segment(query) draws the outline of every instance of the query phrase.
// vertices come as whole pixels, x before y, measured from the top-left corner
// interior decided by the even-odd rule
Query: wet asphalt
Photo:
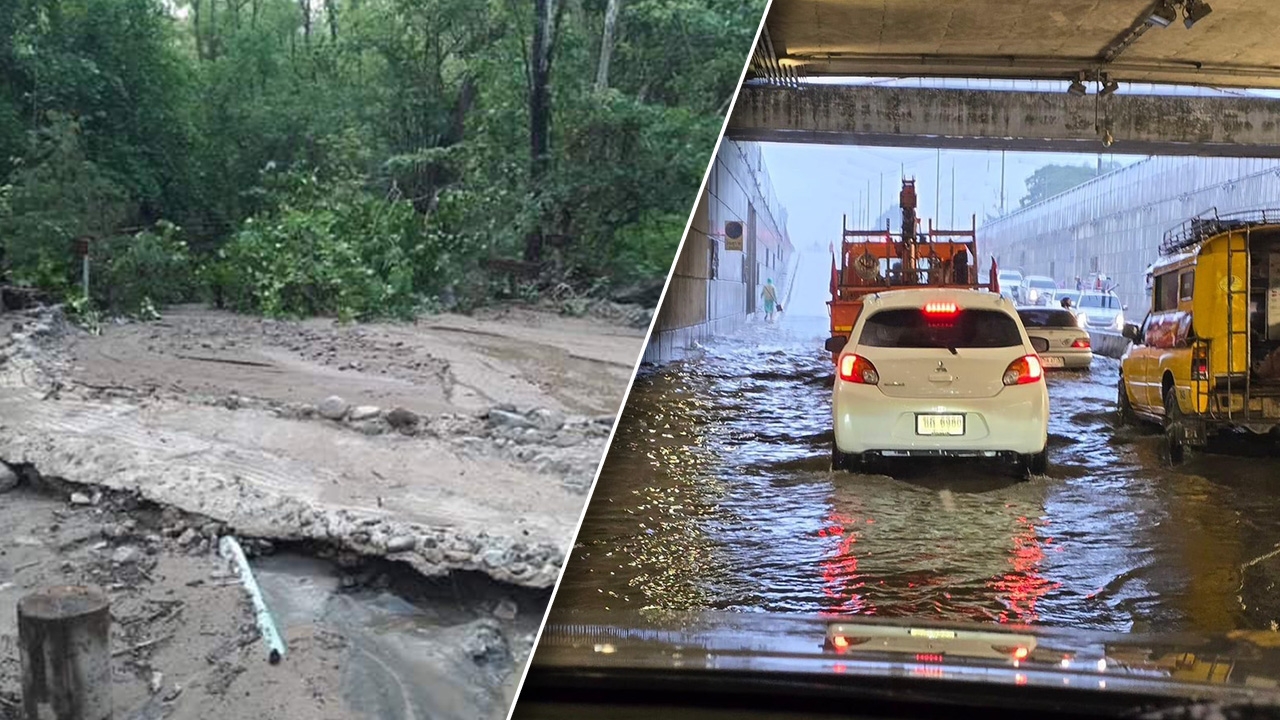
[[[854,615],[1046,625],[1127,632],[1269,629],[1280,620],[1275,584],[1280,575],[1280,460],[1271,448],[1252,443],[1235,444],[1222,454],[1198,454],[1174,469],[1163,457],[1157,428],[1116,428],[1114,416],[1118,362],[1097,357],[1089,370],[1051,373],[1050,467],[1047,475],[1021,481],[1001,463],[977,461],[902,461],[887,465],[883,476],[830,470],[832,361],[822,348],[826,317],[785,317],[778,325],[754,323],[733,337],[717,339],[681,363],[643,371],[635,383],[556,599],[556,609],[625,610],[662,609]]]

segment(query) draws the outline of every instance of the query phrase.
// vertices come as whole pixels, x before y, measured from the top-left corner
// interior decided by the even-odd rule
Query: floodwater
[[[481,662],[471,656],[472,638],[483,623],[495,624],[505,637],[535,632],[546,600],[536,593],[511,587],[504,594],[496,583],[470,576],[443,582],[449,589],[416,580],[411,571],[401,570],[399,586],[394,582],[386,589],[342,589],[342,573],[329,561],[286,553],[254,560],[254,572],[274,619],[284,636],[305,629],[341,637],[347,649],[340,692],[351,707],[359,708],[367,717],[392,720],[468,720],[505,715],[516,668],[509,657]],[[515,619],[501,622],[485,619],[487,608],[504,595],[522,610]]]
[[[1238,455],[1200,454],[1174,469],[1162,458],[1156,429],[1114,427],[1118,362],[1098,357],[1090,370],[1052,373],[1049,474],[1024,481],[1000,463],[977,461],[904,461],[886,466],[887,475],[861,475],[830,470],[832,364],[824,349],[826,317],[785,317],[778,325],[753,324],[734,337],[715,340],[692,358],[637,378],[558,594],[556,609],[635,610],[656,608],[904,617],[953,621],[1010,622],[1127,632],[1267,629],[1280,620],[1273,584],[1280,575],[1280,461],[1265,451]]]

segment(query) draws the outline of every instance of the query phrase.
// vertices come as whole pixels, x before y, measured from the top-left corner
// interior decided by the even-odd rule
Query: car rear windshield
[[[920,309],[886,309],[871,314],[866,318],[858,343],[863,346],[897,348],[996,348],[1020,346],[1022,341],[1017,322],[1006,313],[992,310],[964,309],[952,315],[928,315]]]
[[[1057,310],[1047,309],[1045,310],[1020,310],[1019,315],[1025,327],[1030,328],[1072,328],[1077,327],[1076,317],[1071,313],[1065,310]]]
[[[1118,298],[1108,295],[1084,295],[1080,298],[1079,305],[1081,307],[1120,309],[1120,304]]]
[[[1056,289],[1056,283],[1051,280],[1037,280],[1033,279],[1028,281],[1028,286],[1039,289]]]

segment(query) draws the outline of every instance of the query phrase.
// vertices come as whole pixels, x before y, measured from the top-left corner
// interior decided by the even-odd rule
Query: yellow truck
[[[1280,427],[1280,209],[1218,216],[1215,212],[1194,218],[1165,235],[1160,250],[1161,258],[1153,265],[1150,309],[1141,325],[1126,324],[1123,333],[1132,343],[1122,358],[1117,403],[1120,423],[1142,419],[1163,425],[1170,461],[1182,462],[1187,448],[1203,447],[1218,433],[1245,431],[1276,438]]]

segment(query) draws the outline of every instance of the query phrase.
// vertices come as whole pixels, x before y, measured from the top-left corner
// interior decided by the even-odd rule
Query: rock
[[[153,670],[150,677],[148,686],[150,691],[153,695],[159,692],[163,686],[164,675],[159,671]]]
[[[318,405],[317,410],[322,417],[333,420],[341,420],[347,413],[349,408],[349,404],[339,396],[334,395],[326,398]]]
[[[0,462],[0,492],[6,492],[16,487],[19,482],[19,476],[10,467]]]
[[[196,541],[199,536],[198,532],[192,528],[187,528],[178,536],[177,540],[178,544],[184,547],[189,546]]]
[[[415,426],[419,423],[420,417],[415,413],[402,407],[397,407],[386,414],[385,418],[390,425],[398,430]]]
[[[202,538],[193,550],[193,554],[201,555],[209,552],[211,546],[210,541],[206,538]]]
[[[410,535],[394,536],[387,544],[387,553],[396,553],[412,551],[416,547],[417,541],[415,537]]]
[[[351,425],[356,429],[363,434],[369,436],[373,436],[383,434],[390,430],[390,426],[380,418],[371,421],[359,422]]]
[[[543,429],[551,431],[556,431],[564,426],[566,419],[564,413],[548,408],[540,408],[530,412],[528,416],[532,418],[537,425]]]
[[[70,495],[70,503],[74,505],[86,506],[92,504],[92,499],[88,494],[77,492],[75,492]]]
[[[369,405],[364,406],[358,406],[351,409],[347,419],[353,421],[360,421],[370,419],[378,416],[382,412],[380,407]]]
[[[489,411],[487,420],[492,427],[507,427],[522,428],[534,426],[534,421],[523,415],[510,411],[494,408]]]
[[[467,630],[467,634],[463,642],[463,649],[473,661],[479,664],[505,663],[510,660],[510,651],[509,646],[498,625],[493,619],[486,618],[477,621]]]
[[[516,602],[509,598],[503,598],[495,607],[493,611],[493,615],[500,620],[508,621],[512,621],[518,616],[518,606]]]
[[[119,565],[134,564],[141,560],[145,555],[138,547],[131,545],[124,545],[117,548],[112,555],[112,563]]]

